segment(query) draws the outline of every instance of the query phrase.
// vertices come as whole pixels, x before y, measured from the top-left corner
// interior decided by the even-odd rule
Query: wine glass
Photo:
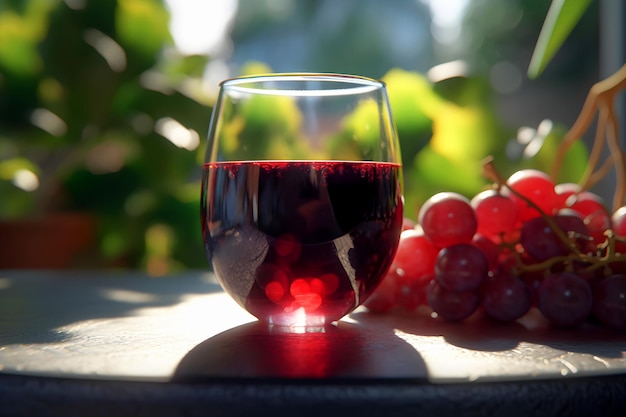
[[[403,219],[402,174],[399,144],[384,83],[360,76],[303,73],[299,74],[275,74],[236,78],[222,82],[210,123],[201,194],[201,221],[206,254],[219,283],[236,302],[271,328],[295,332],[323,331],[326,326],[351,312],[365,301],[380,282],[390,265],[397,247]]]

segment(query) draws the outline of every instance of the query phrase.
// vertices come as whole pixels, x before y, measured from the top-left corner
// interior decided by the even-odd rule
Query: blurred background
[[[389,2],[370,0],[0,0],[0,268],[137,268],[156,276],[189,268],[207,268],[199,220],[199,192],[206,133],[219,82],[228,77],[251,73],[299,71],[352,73],[386,80],[402,146],[408,217],[414,217],[421,202],[436,191],[458,191],[470,197],[485,185],[479,161],[492,154],[505,175],[524,166],[549,170],[559,140],[578,115],[590,86],[623,65],[625,8],[620,0],[594,1],[545,72],[537,80],[529,80],[525,73],[550,2],[541,0],[396,0]],[[585,139],[567,155],[562,181],[578,181],[586,159]],[[600,193],[611,194],[611,182],[600,185]]]

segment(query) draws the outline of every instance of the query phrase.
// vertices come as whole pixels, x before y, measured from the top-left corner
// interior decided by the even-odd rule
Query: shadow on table
[[[428,380],[427,367],[417,348],[401,338],[396,332],[422,337],[441,337],[450,345],[479,352],[514,352],[522,342],[546,346],[566,352],[587,354],[599,358],[622,358],[626,340],[626,334],[593,325],[572,329],[553,327],[535,311],[531,312],[520,321],[509,323],[498,323],[478,313],[463,322],[449,322],[431,317],[427,314],[375,314],[364,311],[359,311],[350,315],[351,321],[340,321],[337,326],[330,327],[326,333],[307,333],[303,334],[273,333],[264,326],[256,322],[234,328],[207,339],[195,347],[179,362],[172,380],[182,382],[195,382],[221,378],[406,378],[422,381]]]
[[[204,341],[191,350],[180,362],[173,377],[176,382],[197,382],[220,378],[287,378],[310,379],[328,378],[347,379],[397,378],[424,381],[428,378],[424,361],[415,349],[393,334],[392,329],[383,330],[344,322],[328,327],[325,332],[307,333],[278,333],[270,331],[266,325],[254,322],[221,333]]]
[[[134,310],[142,308],[173,306],[180,302],[188,295],[213,293],[221,290],[219,285],[211,280],[211,274],[194,272],[157,278],[150,277],[140,272],[130,271],[119,272],[61,271],[52,272],[26,271],[0,271],[0,345],[61,342],[70,337],[57,329],[72,323],[93,319],[126,317]]]
[[[377,325],[390,326],[406,333],[418,336],[442,336],[448,344],[471,350],[487,352],[497,352],[513,350],[523,342],[546,346],[569,352],[590,354],[602,358],[622,358],[626,345],[626,333],[589,323],[577,328],[566,328],[553,326],[535,309],[533,309],[520,320],[506,323],[494,321],[480,312],[461,322],[450,322],[437,318],[433,318],[428,314],[394,314],[382,315],[365,312],[360,312],[352,315],[353,319],[364,325]]]

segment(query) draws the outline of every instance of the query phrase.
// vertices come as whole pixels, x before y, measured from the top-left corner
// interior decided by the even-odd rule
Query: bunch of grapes
[[[626,329],[626,206],[611,214],[599,196],[570,183],[555,185],[547,174],[537,170],[521,170],[504,180],[496,176],[493,188],[481,192],[470,199],[454,192],[443,192],[433,196],[420,208],[417,224],[406,218],[399,246],[391,267],[381,284],[365,304],[373,312],[386,312],[398,309],[413,311],[425,304],[439,317],[453,321],[463,320],[481,308],[488,317],[505,322],[519,319],[535,307],[552,323],[559,326],[574,327],[591,320],[613,328]]]

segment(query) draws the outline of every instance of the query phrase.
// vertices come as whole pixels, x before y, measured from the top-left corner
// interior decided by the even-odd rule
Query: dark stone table
[[[575,330],[552,328],[534,311],[518,322],[504,325],[493,323],[478,314],[464,323],[448,323],[431,317],[426,311],[408,315],[374,315],[361,308],[323,333],[287,334],[271,333],[224,294],[209,273],[194,272],[155,278],[136,272],[0,271],[0,416],[197,416],[329,416],[334,415],[357,416],[479,416],[626,415],[626,334],[590,326]]]

